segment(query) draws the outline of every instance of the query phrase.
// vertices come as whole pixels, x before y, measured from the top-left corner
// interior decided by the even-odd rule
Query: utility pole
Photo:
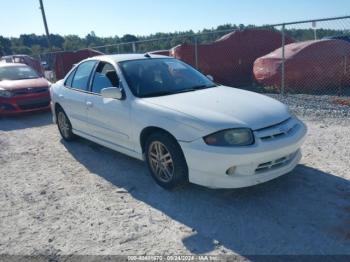
[[[48,46],[51,51],[52,49],[50,40],[50,36],[47,23],[45,12],[43,4],[43,1],[41,0],[39,0],[41,12],[42,12],[43,21],[44,25],[47,38]]]

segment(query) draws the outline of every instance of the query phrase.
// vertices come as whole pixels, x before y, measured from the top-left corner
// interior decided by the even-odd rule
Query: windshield
[[[178,60],[169,58],[155,58],[153,59],[132,60],[130,61],[120,62],[120,65],[125,78],[133,94],[138,97],[152,97],[157,96],[170,95],[178,93],[194,91],[202,89],[216,86],[213,82],[190,66]]]
[[[5,67],[0,67],[0,81],[3,80],[13,80],[30,79],[39,78],[39,75],[31,68],[27,66],[3,66]]]

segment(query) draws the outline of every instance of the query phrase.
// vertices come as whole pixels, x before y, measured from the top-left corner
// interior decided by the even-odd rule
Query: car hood
[[[267,96],[239,89],[222,86],[218,87],[160,97],[146,98],[145,102],[173,110],[181,113],[187,116],[196,122],[197,126],[199,125],[213,128],[213,130],[220,129],[240,127],[246,127],[254,130],[270,126],[282,122],[290,117],[287,107],[280,102]]]
[[[49,86],[49,82],[46,79],[42,78],[35,78],[37,79],[33,79],[13,80],[4,80],[0,81],[0,88],[7,90],[12,90],[26,88],[30,87],[31,88],[38,88],[47,87]]]

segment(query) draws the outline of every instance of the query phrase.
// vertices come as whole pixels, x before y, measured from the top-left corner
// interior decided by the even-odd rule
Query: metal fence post
[[[281,94],[284,95],[285,95],[285,24],[283,24],[282,27],[282,63],[281,72]]]
[[[195,42],[195,66],[197,70],[198,68],[198,44],[197,37],[194,38]]]

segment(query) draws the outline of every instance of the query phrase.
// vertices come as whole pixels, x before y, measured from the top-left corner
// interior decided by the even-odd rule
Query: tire
[[[57,124],[58,128],[60,133],[62,137],[65,141],[71,141],[75,139],[77,137],[73,134],[72,130],[72,126],[66,114],[61,107],[56,110]]]
[[[172,137],[164,132],[157,132],[150,135],[147,139],[145,145],[145,150],[146,160],[147,166],[152,176],[158,185],[166,189],[170,190],[184,185],[188,183],[188,169],[186,161],[184,155],[180,146],[176,140]]]

